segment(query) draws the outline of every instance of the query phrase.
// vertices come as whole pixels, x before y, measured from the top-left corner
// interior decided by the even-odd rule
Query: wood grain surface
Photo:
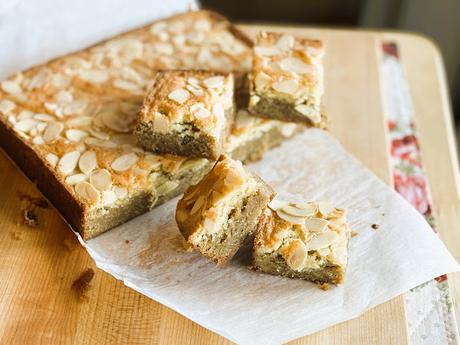
[[[0,155],[0,344],[230,344],[227,340],[201,327],[171,310],[135,292],[104,272],[98,269],[55,210],[31,205],[40,194],[32,183],[28,181],[4,154]],[[371,32],[278,27],[266,27],[274,30],[289,31],[301,36],[320,38],[327,43],[327,54],[325,60],[326,82],[326,105],[332,121],[332,132],[346,148],[387,183],[391,183],[385,125],[382,108],[378,68],[379,52],[377,48],[382,38],[393,38],[401,42],[402,56],[410,84],[417,117],[417,127],[420,133],[423,158],[430,182],[436,207],[435,212],[442,238],[458,259],[460,251],[459,232],[455,229],[460,213],[459,193],[455,183],[458,179],[452,128],[442,65],[437,49],[423,38],[411,35]],[[292,342],[293,344],[408,344],[408,338],[403,299],[399,297],[369,311],[360,317]],[[87,288],[75,289],[72,284],[88,269],[94,270],[94,276]],[[35,229],[23,224],[23,211],[31,208],[37,213],[38,225]],[[458,274],[451,279],[458,304],[460,284]],[[242,26],[251,35],[262,27]]]

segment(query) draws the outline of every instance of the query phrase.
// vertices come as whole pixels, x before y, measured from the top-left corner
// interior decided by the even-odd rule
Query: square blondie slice
[[[224,74],[205,71],[184,71],[165,71],[159,72],[155,75],[153,85],[148,92],[138,116],[135,134],[140,144],[146,149],[158,154],[172,154],[187,157],[196,158],[201,157],[215,160],[223,153],[224,147],[234,116],[234,104],[233,95],[234,83],[232,74]]]
[[[260,271],[276,275],[307,280],[319,284],[341,284],[344,280],[347,261],[347,245],[351,232],[346,220],[346,210],[332,207],[328,202],[294,203],[281,202],[274,199],[261,216],[258,223],[253,252],[253,268]]]
[[[324,52],[322,42],[318,40],[301,39],[285,34],[261,32],[257,35],[256,44],[253,49],[253,69],[249,75],[250,87],[249,111],[255,116],[261,116],[268,117],[283,121],[302,123],[310,127],[326,128],[327,122],[326,118],[322,111],[323,81],[323,74],[322,57]]]
[[[208,174],[197,184],[188,188],[182,198],[178,203],[176,211],[176,219],[179,229],[186,240],[205,256],[222,265],[232,258],[242,245],[246,238],[254,233],[260,215],[274,195],[273,190],[256,175],[248,171],[240,162],[223,155]]]

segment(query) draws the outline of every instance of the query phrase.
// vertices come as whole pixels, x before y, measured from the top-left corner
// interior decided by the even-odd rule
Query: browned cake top
[[[189,187],[181,199],[178,203],[176,211],[176,220],[182,233],[187,240],[191,234],[202,230],[206,233],[211,234],[218,230],[219,219],[219,215],[232,199],[234,197],[238,197],[240,193],[249,189],[255,182],[252,177],[245,169],[240,161],[233,160],[224,154],[217,162],[211,171],[196,185]]]
[[[138,122],[152,122],[154,131],[162,133],[169,131],[186,123],[192,123],[196,127],[217,137],[225,126],[225,110],[231,108],[233,104],[233,75],[226,73],[219,73],[207,71],[163,71],[156,74],[153,84],[145,99],[138,118]]]
[[[350,235],[350,229],[346,221],[346,210],[332,207],[328,202],[291,203],[279,201],[275,199],[269,205],[260,219],[255,244],[255,250],[259,253],[278,251],[286,260],[291,269],[299,270],[313,266],[318,262],[317,258],[324,258],[333,263],[344,267],[347,260],[347,241]],[[308,252],[317,254],[308,260]]]
[[[207,11],[198,11],[175,16],[129,32],[98,44],[90,48],[55,60],[22,73],[18,73],[0,84],[0,119],[36,152],[75,198],[88,207],[110,207],[129,194],[151,182],[157,172],[180,167],[184,159],[154,156],[138,146],[132,132],[146,88],[150,86],[158,69],[209,69],[223,71],[248,71],[251,64],[250,40],[235,30],[223,17]]]

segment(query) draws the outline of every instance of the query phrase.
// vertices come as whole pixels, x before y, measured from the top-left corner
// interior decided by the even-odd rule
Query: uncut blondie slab
[[[186,159],[169,155],[159,156],[145,151],[138,145],[132,133],[143,97],[157,70],[178,68],[209,69],[225,72],[246,73],[251,67],[251,42],[224,18],[212,12],[198,11],[175,16],[118,36],[82,51],[65,56],[17,74],[0,83],[0,145],[29,178],[37,183],[38,188],[52,203],[74,230],[78,231],[85,240],[89,239],[131,219],[180,194],[191,184],[198,182],[213,165],[207,159]],[[285,125],[277,121],[250,124],[229,137],[234,138],[231,151],[243,160],[261,157],[259,141],[266,150],[295,134],[285,130]]]
[[[202,157],[216,160],[223,152],[227,137],[234,119],[233,95],[234,85],[232,74],[225,74],[208,71],[176,71],[161,71],[155,75],[153,83],[145,98],[137,119],[135,134],[142,147],[157,154],[173,154],[186,157]]]
[[[267,32],[260,32],[257,37],[253,52],[253,68],[249,75],[250,85],[249,111],[255,115],[264,116],[284,121],[303,123],[307,126],[325,128],[327,123],[326,118],[321,109],[323,92],[323,75],[322,58],[324,51],[322,41],[297,38],[287,34],[283,34]]]
[[[220,264],[224,264],[233,257],[248,236],[254,232],[259,216],[273,197],[275,192],[255,174],[251,173],[238,161],[233,160],[223,154],[212,169],[199,183],[188,188],[178,203],[176,211],[176,219],[179,229],[186,240],[205,256]]]
[[[346,210],[332,207],[329,203],[324,202],[314,203],[290,203],[274,200],[264,212],[259,221],[253,251],[253,268],[260,271],[276,275],[307,280],[320,284],[339,284],[344,281],[347,258],[347,246],[351,231],[346,221]]]

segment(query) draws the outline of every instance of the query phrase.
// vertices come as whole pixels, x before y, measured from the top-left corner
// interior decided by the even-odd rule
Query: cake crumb
[[[359,233],[354,231],[351,231],[351,236],[352,238],[359,235]]]
[[[10,234],[12,239],[15,240],[21,240],[22,238],[21,233],[18,231],[11,231]]]
[[[379,224],[375,224],[375,223],[371,225],[372,229],[377,230],[378,230],[379,226]]]
[[[327,283],[320,283],[322,284],[318,284],[318,286],[321,290],[326,291],[330,289],[330,285]]]
[[[39,222],[38,221],[38,217],[33,208],[27,208],[23,210],[23,223],[27,226],[34,228],[38,227]]]
[[[30,204],[40,208],[47,209],[49,206],[49,204],[47,200],[42,197],[36,197],[20,192],[18,194],[19,199],[28,201]]]
[[[124,242],[125,244],[129,244],[130,242],[130,241],[126,239]]]
[[[92,280],[95,274],[93,269],[89,268],[80,274],[80,276],[74,281],[72,285],[72,289],[74,290],[80,300],[85,301],[87,300],[87,296],[86,294],[88,290],[90,287],[90,283]]]

